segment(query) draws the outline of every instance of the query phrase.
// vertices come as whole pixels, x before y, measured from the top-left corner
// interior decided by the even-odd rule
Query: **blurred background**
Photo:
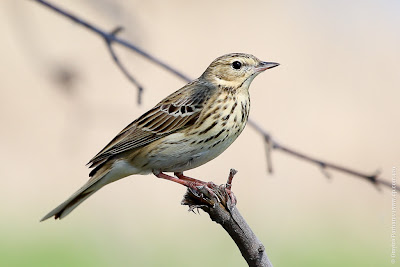
[[[137,106],[137,91],[114,64],[103,39],[33,1],[9,1],[0,2],[0,28],[3,37],[0,43],[0,123],[1,166],[0,171],[0,266],[247,266],[235,244],[220,226],[212,222],[206,213],[194,214],[179,204],[186,188],[151,176],[132,176],[102,189],[62,221],[38,221],[87,181],[89,172],[85,164],[124,127],[164,97],[183,86],[185,82],[125,48],[114,45],[121,60],[144,87],[143,105]],[[194,2],[178,0],[169,1],[53,0],[52,2],[106,30],[124,26],[121,36],[194,78],[198,77],[217,56],[232,52],[249,52],[262,60],[278,62],[282,65],[257,77],[251,87],[252,102],[251,117],[282,143],[313,156],[367,173],[372,173],[379,169],[384,179],[392,181],[392,169],[400,177],[399,109],[400,105],[400,2],[395,0],[331,1],[204,1]],[[332,171],[328,180],[317,167],[279,152],[272,153],[274,174],[267,174],[263,139],[248,126],[238,140],[216,160],[186,174],[220,184],[225,182],[230,168],[238,169],[233,186],[241,213],[266,247],[267,253],[274,266],[391,266],[392,197],[390,188],[378,189],[361,179]],[[397,248],[397,264],[400,256]]]

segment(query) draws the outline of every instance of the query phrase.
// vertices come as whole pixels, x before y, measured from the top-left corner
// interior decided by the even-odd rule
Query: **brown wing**
[[[169,134],[180,130],[194,124],[198,118],[201,111],[204,105],[210,97],[214,89],[208,85],[200,82],[199,80],[195,80],[166,98],[125,128],[105,147],[94,157],[89,162],[91,168],[96,167],[113,156],[126,151],[144,146]]]

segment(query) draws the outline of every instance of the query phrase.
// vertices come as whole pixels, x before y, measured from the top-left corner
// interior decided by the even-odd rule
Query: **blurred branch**
[[[392,184],[388,181],[379,176],[379,172],[371,175],[365,174],[331,163],[317,159],[296,151],[275,141],[269,133],[267,132],[255,122],[249,118],[249,125],[253,127],[258,133],[262,135],[266,143],[267,159],[268,169],[271,174],[272,172],[271,150],[274,149],[279,150],[287,154],[317,165],[322,168],[324,174],[327,174],[326,170],[331,169],[355,176],[366,180],[375,185],[379,184],[387,187],[392,188]],[[106,41],[110,49],[112,43],[117,43],[128,48],[175,75],[188,82],[191,81],[188,77],[172,67],[127,41],[117,37],[115,32],[109,33],[61,9],[43,0],[34,0],[60,14],[67,17],[82,26],[99,35],[106,40]],[[126,69],[120,64],[118,59],[111,49],[110,50],[114,60],[127,77],[132,77],[131,75],[127,74]],[[395,187],[396,191],[400,191],[400,188]]]
[[[262,135],[266,144],[266,150],[268,162],[268,172],[272,173],[271,161],[270,154],[273,149],[282,151],[283,152],[316,165],[321,168],[322,172],[326,177],[330,178],[330,176],[326,169],[331,169],[355,176],[366,180],[376,186],[381,185],[392,188],[392,183],[381,178],[379,178],[379,171],[377,171],[373,174],[366,174],[344,167],[331,163],[317,159],[300,152],[294,150],[286,146],[279,143],[266,131],[253,121],[249,121],[249,124],[258,132]],[[396,186],[394,189],[399,192],[400,188]]]
[[[184,80],[189,81],[191,80],[186,76],[181,73],[160,60],[147,53],[141,49],[125,40],[124,40],[115,36],[121,30],[118,28],[110,33],[101,29],[71,13],[64,10],[46,1],[42,0],[32,0],[49,8],[57,13],[62,15],[70,19],[74,22],[101,36],[105,41],[113,58],[114,61],[128,79],[138,88],[138,92],[139,96],[138,101],[140,103],[142,88],[136,81],[128,72],[125,67],[121,64],[113,50],[111,46],[112,43],[118,43],[127,48],[141,55],[152,62],[161,67],[174,74]]]
[[[186,76],[181,73],[160,60],[147,53],[141,49],[127,41],[105,31],[83,20],[69,12],[68,12],[53,5],[46,1],[40,0],[31,0],[37,2],[68,18],[75,22],[81,26],[83,26],[89,30],[99,35],[103,38],[112,42],[118,43],[125,47],[130,49],[142,56],[172,73],[184,80],[189,81],[191,80]]]
[[[136,80],[128,71],[121,62],[114,51],[112,45],[113,41],[107,36],[105,39],[108,48],[110,53],[111,54],[114,61],[118,67],[132,84],[133,84],[137,87],[138,91],[138,104],[140,105],[141,103],[143,88]],[[121,27],[117,27],[117,28],[110,32],[110,36],[111,36],[115,37],[118,33],[122,31],[124,29]]]
[[[263,245],[253,232],[240,213],[236,206],[235,199],[231,190],[232,184],[232,180],[237,171],[231,169],[228,179],[227,184],[218,186],[214,184],[208,186],[208,190],[204,187],[199,189],[201,196],[197,192],[193,192],[189,187],[182,201],[182,205],[189,205],[189,212],[199,208],[208,213],[212,221],[214,221],[222,226],[228,233],[235,242],[249,266],[261,267],[272,267],[272,265],[268,258]]]

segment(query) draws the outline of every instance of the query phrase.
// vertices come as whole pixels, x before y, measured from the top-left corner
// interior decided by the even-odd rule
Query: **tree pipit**
[[[252,55],[239,53],[232,53],[220,57],[214,60],[201,76],[167,97],[126,127],[88,163],[93,170],[89,173],[90,179],[83,186],[68,199],[46,215],[42,221],[53,216],[60,219],[64,217],[90,196],[104,186],[132,174],[153,174],[158,177],[179,183],[194,190],[199,186],[207,186],[207,183],[183,175],[184,171],[198,167],[217,157],[230,146],[243,130],[247,122],[250,106],[249,87],[254,78],[260,73],[279,64],[271,62],[263,62]],[[173,172],[175,177],[166,174],[163,172]]]

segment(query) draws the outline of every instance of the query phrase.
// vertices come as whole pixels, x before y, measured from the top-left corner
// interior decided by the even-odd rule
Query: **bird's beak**
[[[280,65],[279,63],[269,62],[260,62],[260,64],[255,68],[257,72],[261,72],[266,70],[272,68],[276,67]]]

